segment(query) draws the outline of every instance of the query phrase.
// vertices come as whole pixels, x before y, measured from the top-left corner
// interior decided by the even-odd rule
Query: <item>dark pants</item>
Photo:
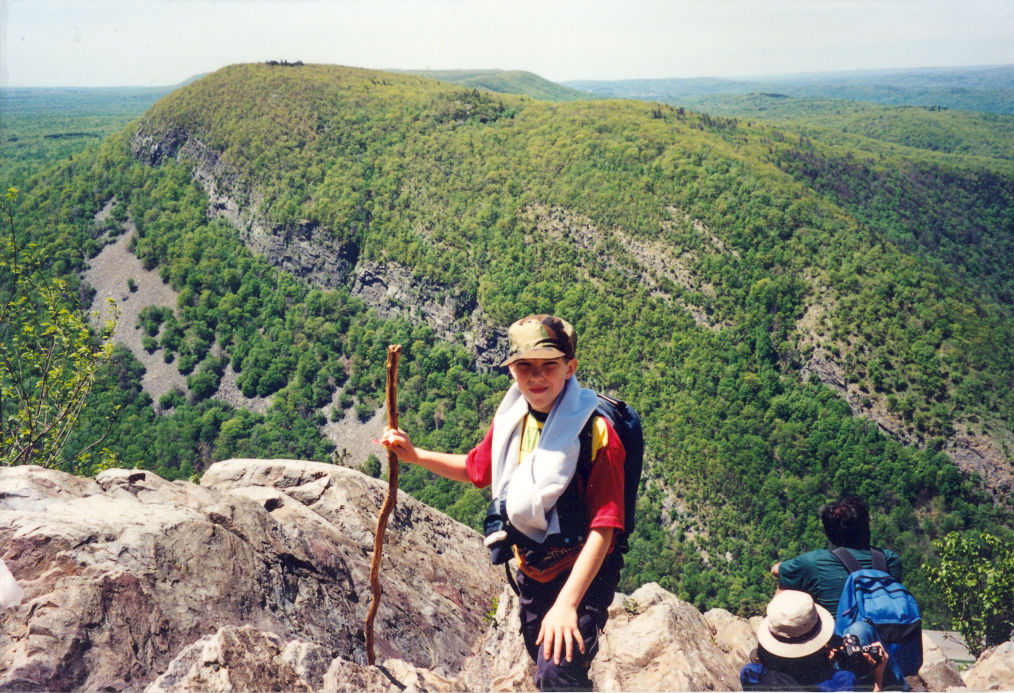
[[[592,683],[588,675],[590,665],[598,650],[598,634],[604,627],[608,618],[608,609],[613,600],[623,564],[623,555],[615,552],[607,555],[598,573],[588,589],[577,611],[579,629],[583,637],[585,648],[583,656],[575,644],[572,661],[568,663],[562,655],[559,665],[545,658],[542,647],[535,645],[544,616],[553,605],[569,575],[569,571],[548,583],[541,583],[517,572],[522,636],[529,654],[536,664],[535,683],[540,691],[557,691],[592,690]]]

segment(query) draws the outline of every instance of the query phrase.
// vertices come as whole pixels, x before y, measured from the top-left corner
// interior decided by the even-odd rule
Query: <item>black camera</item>
[[[509,522],[504,506],[503,498],[494,498],[489,505],[484,522],[485,545],[491,551],[491,561],[495,566],[507,562],[513,554],[513,538],[517,533]]]
[[[881,647],[877,645],[861,645],[857,635],[846,635],[841,638],[841,646],[835,650],[835,658],[841,667],[851,670],[860,670],[869,669],[870,665],[863,655],[868,654],[873,658],[874,663],[879,663],[883,655]]]
[[[506,509],[506,487],[501,495],[490,502],[484,521],[484,543],[491,553],[491,561],[495,566],[507,562],[514,554],[514,547],[525,550],[531,550],[539,548],[540,544],[527,537],[510,522]],[[546,540],[552,543],[553,536]]]

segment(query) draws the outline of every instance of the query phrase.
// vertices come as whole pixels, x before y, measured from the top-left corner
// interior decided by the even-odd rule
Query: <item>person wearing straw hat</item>
[[[757,631],[758,646],[754,660],[742,668],[740,678],[744,691],[759,690],[849,691],[865,689],[854,671],[837,666],[840,638],[834,635],[834,617],[807,593],[793,590],[785,590],[776,594],[767,607],[766,614]],[[882,691],[883,675],[889,657],[880,643],[874,643],[879,649],[879,657],[864,651],[861,656],[865,665],[873,672],[873,691]]]

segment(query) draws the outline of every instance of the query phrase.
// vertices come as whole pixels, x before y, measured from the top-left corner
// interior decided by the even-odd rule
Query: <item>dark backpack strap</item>
[[[842,563],[850,574],[861,569],[861,567],[857,560],[847,548],[843,547],[837,547],[830,552]],[[888,573],[886,557],[882,550],[874,548],[870,548],[873,569],[879,570],[883,572]]]
[[[579,453],[576,468],[576,472],[581,475],[583,479],[587,479],[590,474],[593,461],[592,458],[592,448],[595,418],[599,415],[597,410],[589,416],[579,435]]]
[[[508,583],[516,595],[520,597],[520,591],[516,581],[510,567],[510,562],[506,561],[504,564],[505,568],[505,571]]]
[[[830,552],[843,564],[845,568],[850,574],[862,569],[857,560],[847,548],[843,547],[837,547]]]

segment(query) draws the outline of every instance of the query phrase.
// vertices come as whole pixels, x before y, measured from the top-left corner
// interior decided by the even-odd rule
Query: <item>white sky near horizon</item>
[[[382,69],[485,69],[526,70],[551,80],[754,76],[826,71],[1014,64],[1014,0],[0,0],[0,86],[171,86],[229,64],[280,59]]]

